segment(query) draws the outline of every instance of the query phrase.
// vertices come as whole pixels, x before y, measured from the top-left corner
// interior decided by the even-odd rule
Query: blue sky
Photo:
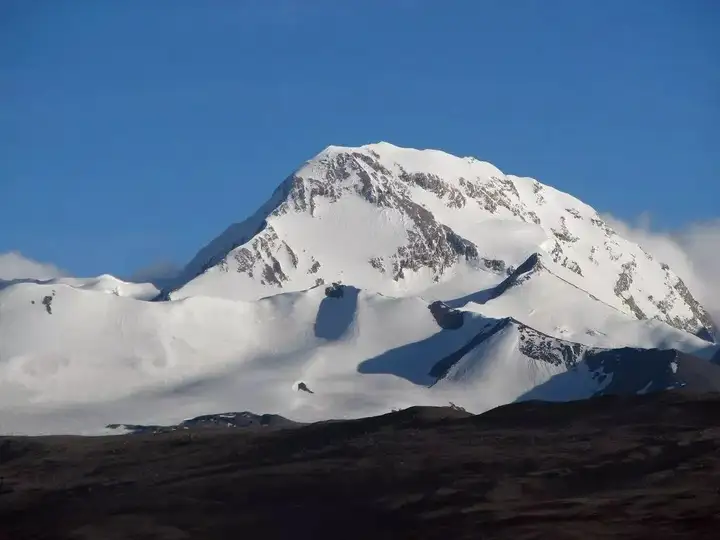
[[[294,168],[329,144],[357,145],[383,140],[406,146],[438,148],[491,161],[506,172],[538,178],[626,221],[647,211],[658,228],[670,230],[718,217],[720,194],[720,3],[713,0],[494,0],[334,0],[137,1],[95,0],[3,0],[0,4],[0,253],[15,250],[83,276],[107,272],[125,276],[159,261],[183,263],[214,236],[255,209]]]

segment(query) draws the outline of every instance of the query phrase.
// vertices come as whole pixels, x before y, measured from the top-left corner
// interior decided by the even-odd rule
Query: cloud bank
[[[25,256],[20,251],[0,252],[0,280],[7,281],[28,279],[29,280],[47,280],[62,277],[69,277],[68,273],[51,263],[41,262]],[[177,275],[180,271],[181,267],[169,261],[160,260],[136,270],[131,276],[119,278],[136,283],[144,283],[163,284]]]
[[[720,325],[720,219],[690,224],[682,230],[670,232],[652,231],[650,214],[642,214],[634,224],[621,221],[608,214],[601,217],[622,236],[637,243],[659,260],[669,265],[673,271],[683,279],[696,299],[709,311],[716,325]]]
[[[30,279],[45,280],[64,276],[67,274],[53,264],[39,262],[24,256],[20,252],[14,251],[9,252],[0,253],[0,280]]]

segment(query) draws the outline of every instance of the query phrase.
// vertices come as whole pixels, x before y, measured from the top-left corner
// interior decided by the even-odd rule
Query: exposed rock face
[[[531,278],[533,274],[545,269],[541,262],[541,257],[539,253],[534,253],[521,264],[517,268],[511,272],[509,276],[493,289],[490,295],[490,299],[500,296],[508,289],[519,285]]]
[[[524,325],[517,323],[518,330],[520,335],[520,351],[529,358],[549,363],[555,365],[563,365],[568,368],[574,367],[589,348],[584,345],[563,340],[549,336]]]
[[[575,343],[549,336],[509,318],[489,322],[486,327],[461,348],[436,363],[430,371],[430,376],[439,381],[448,376],[452,369],[462,361],[472,351],[483,346],[501,332],[515,333],[518,337],[520,354],[527,359],[566,369],[575,368],[583,359],[586,353],[593,349],[585,345]]]
[[[438,324],[442,329],[453,330],[458,329],[462,326],[464,321],[462,312],[458,310],[452,309],[444,303],[440,301],[435,301],[428,308]]]
[[[637,319],[655,318],[710,340],[716,331],[709,316],[678,276],[635,244],[622,238],[588,205],[535,180],[506,175],[488,163],[434,151],[416,151],[383,143],[356,148],[329,147],[288,177],[255,215],[232,227],[198,254],[175,285],[176,292],[165,291],[158,299],[177,298],[194,294],[225,295],[242,299],[254,299],[284,290],[300,290],[341,279],[359,287],[391,295],[419,294],[436,283],[455,279],[464,269],[509,275],[534,252],[547,255],[547,265],[557,266],[564,279],[606,303]],[[217,287],[213,283],[230,283],[221,274],[238,274],[238,285]],[[538,242],[520,250],[515,244],[536,236]],[[473,292],[472,278],[467,280],[467,294]],[[508,223],[508,227],[498,229],[497,223]]]
[[[343,286],[335,281],[331,286],[326,287],[325,292],[325,296],[329,298],[343,298],[344,294]]]
[[[525,358],[559,368],[559,377],[568,377],[583,364],[592,377],[597,388],[595,395],[607,395],[614,394],[627,395],[683,388],[699,392],[720,392],[720,367],[706,360],[674,350],[626,348],[608,349],[597,348],[552,337],[509,318],[496,321],[478,334],[465,345],[450,355],[438,361],[431,370],[430,375],[440,381],[444,378],[475,349],[481,347],[501,332],[515,332],[519,337],[519,351]]]
[[[52,314],[52,306],[53,296],[49,295],[47,295],[43,298],[42,303],[45,307],[46,311],[48,314]]]
[[[311,390],[309,388],[305,382],[299,382],[297,386],[297,390],[305,392],[311,394],[315,393]]]
[[[709,314],[692,295],[683,281],[672,273],[667,265],[661,265],[666,273],[666,283],[672,283],[672,289],[665,298],[665,299],[655,304],[658,308],[665,316],[666,321],[673,326],[683,329],[692,333],[694,329],[699,336],[709,341],[714,341],[714,336],[716,329],[712,320]],[[690,319],[671,315],[672,306],[679,300],[683,301],[690,309],[692,316]]]

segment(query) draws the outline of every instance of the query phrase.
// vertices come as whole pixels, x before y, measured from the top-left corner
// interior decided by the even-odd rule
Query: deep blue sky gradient
[[[294,168],[329,144],[357,145],[384,140],[403,146],[438,148],[491,161],[507,173],[533,176],[625,220],[649,211],[658,226],[673,230],[693,221],[718,217],[720,194],[720,3],[715,0],[362,0],[151,0],[4,0],[0,2],[0,251],[16,250],[84,276],[107,272],[123,276],[160,259],[184,263],[207,241],[255,209]]]

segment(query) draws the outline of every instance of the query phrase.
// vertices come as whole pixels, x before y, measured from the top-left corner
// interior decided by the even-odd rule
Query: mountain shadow
[[[464,307],[469,303],[474,303],[480,305],[484,304],[498,296],[496,291],[497,287],[491,287],[491,288],[478,291],[469,294],[465,296],[443,302],[451,309],[459,309]]]
[[[340,285],[328,293],[326,290],[326,297],[321,301],[314,325],[314,333],[316,337],[331,340],[337,340],[341,338],[349,328],[354,321],[357,309],[358,297],[360,290],[351,286],[344,286]]]
[[[588,351],[583,361],[566,372],[558,374],[519,397],[516,401],[540,400],[545,401],[574,401],[602,395],[626,395],[652,393],[681,388],[687,392],[699,393],[720,392],[720,367],[707,360],[674,350],[626,348]]]
[[[357,371],[363,374],[390,374],[407,380],[417,385],[430,386],[436,382],[439,375],[444,372],[443,367],[453,364],[478,344],[477,335],[487,338],[487,327],[498,324],[494,319],[486,323],[486,328],[478,333],[478,327],[468,328],[468,324],[459,330],[442,329],[437,333],[423,340],[407,344],[387,351],[373,358],[366,360],[359,364]]]
[[[444,302],[449,307],[455,309],[459,309],[472,302],[477,304],[482,305],[500,296],[508,289],[521,283],[529,277],[532,272],[536,272],[544,269],[540,259],[540,253],[533,253],[521,264],[509,274],[507,278],[500,283],[490,288],[471,293],[465,296]]]

